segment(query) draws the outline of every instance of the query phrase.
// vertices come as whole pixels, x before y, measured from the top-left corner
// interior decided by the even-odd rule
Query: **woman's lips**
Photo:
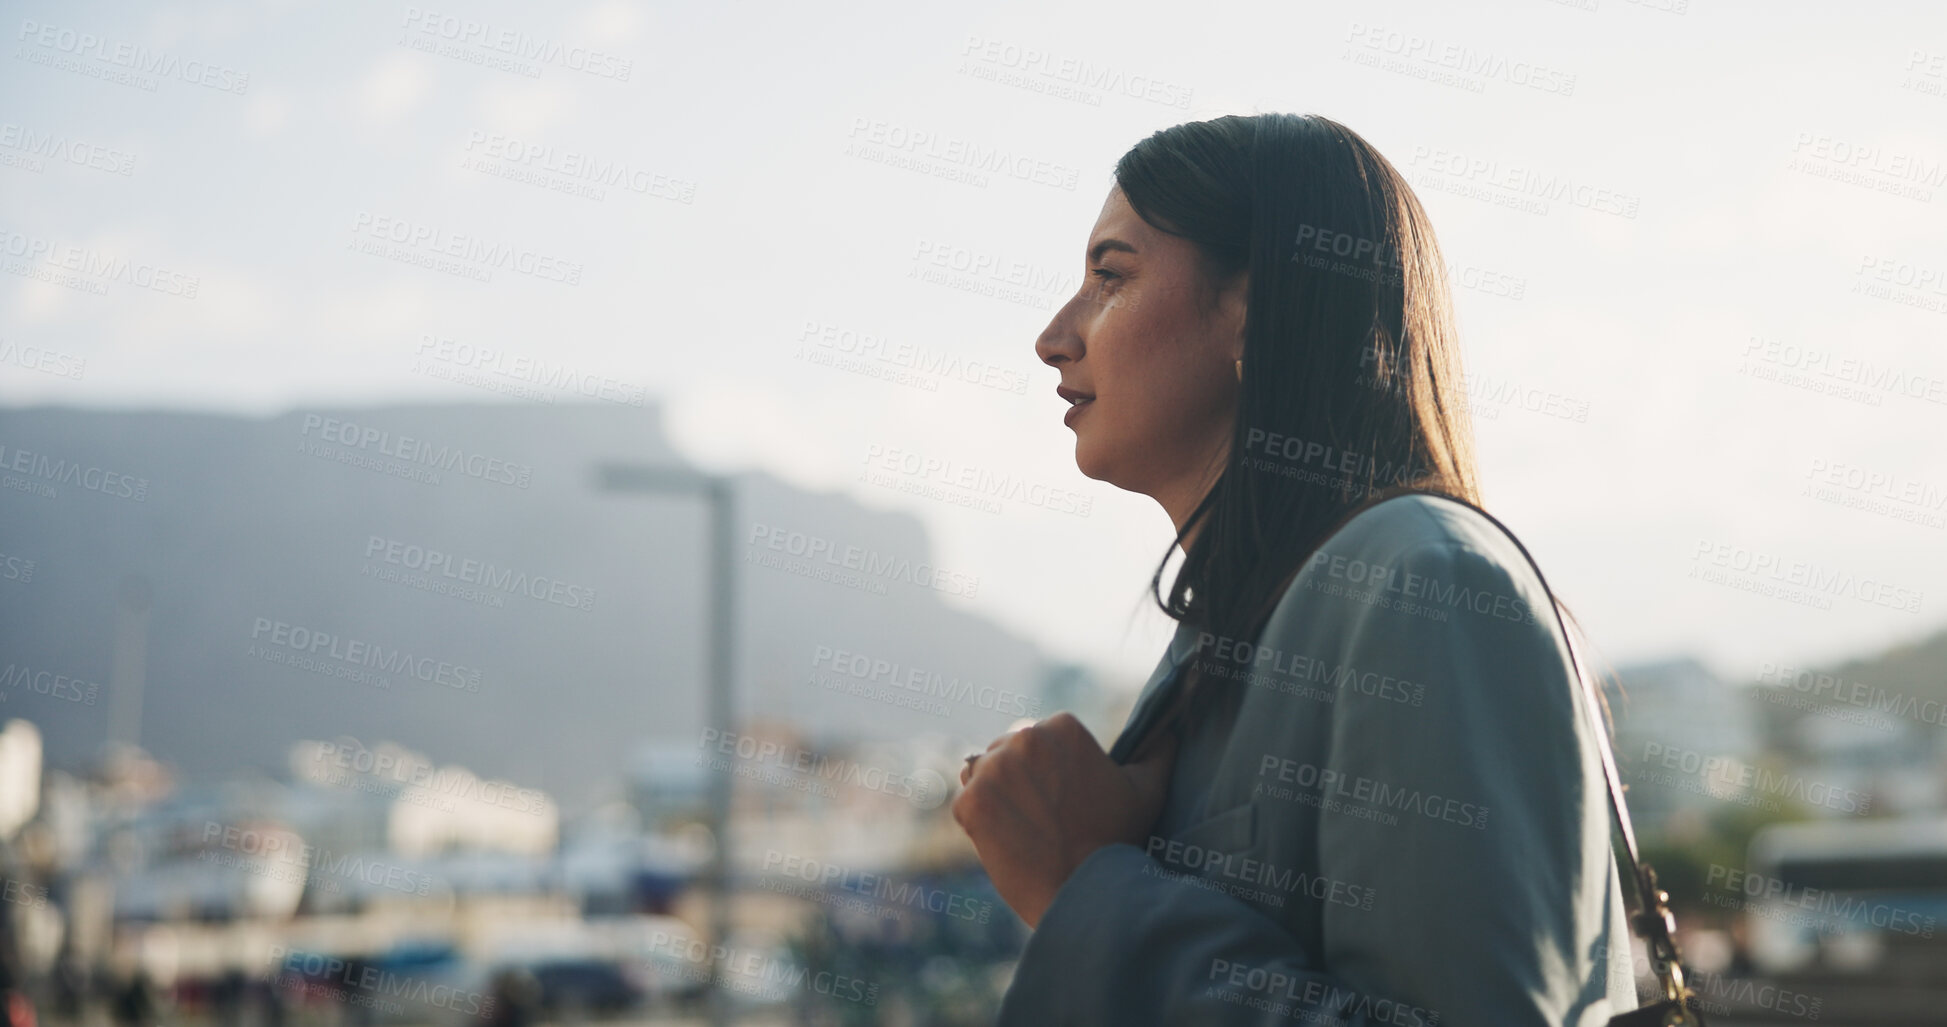
[[[1091,405],[1093,401],[1093,397],[1080,400],[1074,403],[1064,415],[1064,425],[1072,425],[1079,412]]]

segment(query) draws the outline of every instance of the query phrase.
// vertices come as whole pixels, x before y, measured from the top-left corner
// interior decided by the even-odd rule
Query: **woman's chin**
[[[1115,483],[1114,461],[1078,437],[1075,454],[1077,468],[1085,477],[1111,484]]]

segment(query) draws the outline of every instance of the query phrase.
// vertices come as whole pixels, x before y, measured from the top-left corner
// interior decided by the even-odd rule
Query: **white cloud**
[[[583,11],[573,24],[571,33],[574,38],[603,43],[627,43],[635,40],[644,24],[643,12],[637,5],[619,0],[609,0],[609,2],[598,3]]]
[[[412,111],[420,105],[428,92],[431,76],[417,57],[402,52],[381,57],[358,85],[358,104],[360,113],[372,122],[389,123]]]
[[[476,93],[474,107],[478,117],[498,130],[507,132],[538,133],[546,131],[573,100],[572,92],[564,85],[543,80],[497,81],[486,83]]]

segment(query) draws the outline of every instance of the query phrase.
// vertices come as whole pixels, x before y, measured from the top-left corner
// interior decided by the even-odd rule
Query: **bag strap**
[[[1499,529],[1517,547],[1542,586],[1566,643],[1572,669],[1584,698],[1583,706],[1597,745],[1616,831],[1621,836],[1638,902],[1631,924],[1649,945],[1653,966],[1667,1000],[1688,1004],[1689,992],[1682,975],[1680,951],[1674,938],[1675,919],[1668,905],[1669,895],[1658,886],[1654,868],[1642,860],[1607,731],[1599,712],[1601,707],[1596,687],[1579,658],[1575,632],[1571,631],[1559,603],[1536,562],[1519,538],[1501,520],[1472,502],[1430,490],[1410,489],[1410,493],[1433,495],[1470,508]]]

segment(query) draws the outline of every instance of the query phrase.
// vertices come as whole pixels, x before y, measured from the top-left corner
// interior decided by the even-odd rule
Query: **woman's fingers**
[[[952,803],[952,814],[973,844],[980,861],[1003,900],[1031,927],[1082,859],[1105,844],[1140,838],[1154,819],[1153,801],[1124,768],[1114,764],[1082,723],[1069,713],[1060,713],[1000,736],[962,772],[964,787]],[[1159,765],[1140,770],[1144,776],[1165,777]]]
[[[960,773],[960,782],[964,786],[970,781],[976,765],[982,757],[1008,741],[1022,731],[1036,726],[1036,722],[1030,720],[1018,722],[1008,730],[997,736],[990,742],[983,753],[972,754],[967,757]]]

